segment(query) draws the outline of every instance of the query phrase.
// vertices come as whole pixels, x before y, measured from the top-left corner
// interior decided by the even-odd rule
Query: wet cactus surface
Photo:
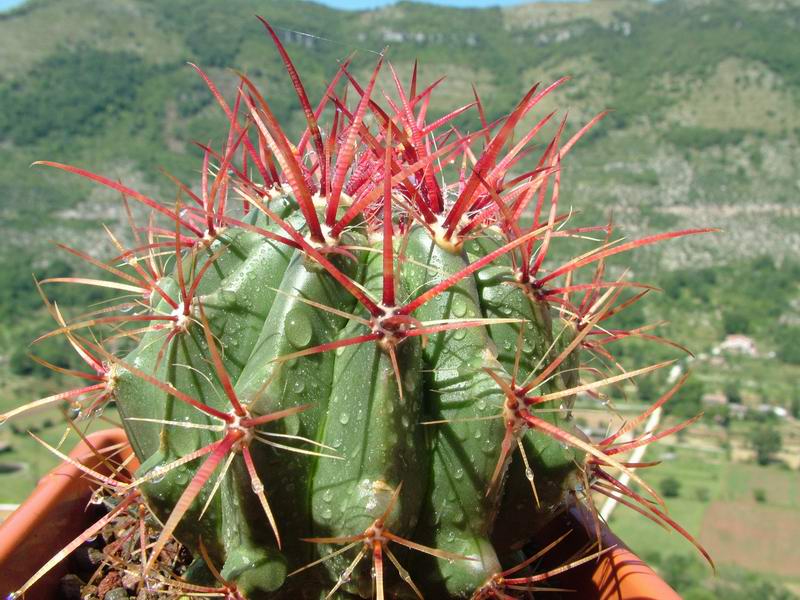
[[[562,160],[603,114],[570,135],[550,115],[536,116],[538,104],[564,82],[532,87],[506,118],[487,124],[480,100],[435,119],[426,115],[433,88],[418,88],[416,66],[407,86],[381,57],[365,86],[357,83],[345,61],[318,105],[312,107],[289,56],[266,22],[308,121],[304,135],[291,143],[259,90],[244,75],[231,104],[197,66],[231,125],[220,147],[205,147],[201,181],[195,186],[179,183],[177,203],[161,203],[109,179],[59,163],[46,163],[106,185],[153,212],[146,225],[135,225],[130,248],[111,236],[120,253],[106,264],[70,248],[104,273],[104,279],[71,280],[123,291],[128,298],[83,320],[68,321],[48,302],[62,334],[90,367],[89,385],[39,403],[69,400],[87,415],[114,401],[141,467],[129,478],[101,480],[106,494],[123,498],[115,511],[139,507],[163,526],[147,540],[141,576],[162,591],[176,584],[154,567],[175,537],[194,557],[176,589],[251,598],[519,598],[547,579],[519,550],[571,502],[592,502],[591,493],[623,495],[631,507],[693,539],[667,516],[656,493],[617,455],[654,441],[688,424],[646,435],[633,429],[677,391],[681,382],[622,430],[594,444],[575,426],[571,412],[577,394],[598,395],[604,387],[645,375],[669,362],[622,371],[615,362],[609,344],[644,332],[614,329],[612,317],[643,297],[649,286],[606,277],[605,259],[637,247],[703,230],[667,233],[627,242],[613,241],[610,225],[573,227],[559,200]],[[585,245],[572,259],[552,260],[553,246],[581,238]],[[380,69],[389,69],[395,88],[381,105],[375,87]],[[477,132],[465,135],[453,124],[471,109],[481,115]],[[111,326],[116,332],[103,339],[87,331]],[[118,352],[120,330],[132,344]],[[596,559],[596,548],[573,563]],[[616,479],[624,472],[637,490]]]

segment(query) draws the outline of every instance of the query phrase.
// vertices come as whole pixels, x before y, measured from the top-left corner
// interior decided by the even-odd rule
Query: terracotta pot
[[[78,468],[66,461],[42,478],[27,500],[0,525],[0,598],[4,598],[23,584],[52,556],[85,530],[93,521],[94,507],[87,503],[93,490],[92,484]],[[73,459],[103,474],[108,474],[110,469],[98,456],[98,452],[117,461],[127,458],[131,452],[123,429],[110,429],[87,435],[87,442],[80,442],[70,454]],[[27,592],[25,599],[38,600],[55,599],[59,597],[59,581],[66,572],[66,561],[62,561]]]
[[[566,572],[558,582],[554,582],[555,586],[574,590],[576,594],[566,594],[567,598],[573,597],[580,600],[680,600],[680,596],[643,561],[632,552],[607,527],[602,526],[600,531],[602,548],[611,548],[596,561],[592,561]],[[596,532],[593,518],[588,509],[582,506],[572,508],[564,517],[553,522],[540,533],[542,539],[549,541],[556,539],[568,531],[572,532],[566,539],[549,553],[542,568],[554,568],[575,559],[577,553],[596,541]]]
[[[65,462],[42,479],[32,494],[0,527],[0,599],[18,588],[56,552],[77,536],[91,524],[92,515],[87,508],[93,486],[75,466]],[[679,596],[656,574],[607,529],[602,528],[603,546],[614,548],[599,559],[570,571],[566,582],[576,593],[572,597],[583,600],[680,600]],[[567,557],[595,536],[588,515],[578,510],[573,510],[554,527],[575,532],[569,545],[565,544],[562,551]],[[33,587],[25,597],[34,600],[58,599],[58,582],[67,569],[64,560]],[[117,449],[127,441],[122,429],[112,429],[88,435],[88,440],[96,450]],[[108,471],[84,441],[71,452],[71,457],[101,472]]]

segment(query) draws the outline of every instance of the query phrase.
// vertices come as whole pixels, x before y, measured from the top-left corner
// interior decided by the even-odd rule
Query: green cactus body
[[[367,102],[380,64],[366,89],[351,81],[360,99],[353,114],[335,97],[337,115],[325,141],[294,69],[270,26],[308,119],[309,131],[296,147],[288,141],[264,100],[245,76],[236,101],[254,126],[248,132],[210,84],[231,121],[231,134],[216,170],[214,187],[193,198],[199,206],[173,212],[115,182],[62,164],[58,167],[92,178],[171,218],[174,235],[168,270],[140,280],[112,267],[106,270],[137,286],[114,284],[118,289],[150,292],[128,325],[154,324],[136,331],[138,344],[124,360],[89,342],[80,353],[109,359],[85,360],[97,371],[95,391],[115,400],[140,466],[136,486],[164,527],[148,558],[150,567],[172,533],[195,555],[186,577],[210,586],[219,574],[227,591],[253,598],[366,598],[372,596],[447,598],[517,598],[520,586],[497,596],[504,570],[523,560],[518,550],[564,505],[564,495],[575,487],[576,472],[588,466],[597,474],[607,464],[625,468],[585,442],[571,420],[572,389],[579,386],[581,334],[572,322],[555,316],[542,289],[550,281],[518,267],[533,250],[555,218],[559,175],[555,176],[550,225],[526,231],[519,223],[540,175],[560,167],[557,137],[548,147],[538,169],[506,186],[504,176],[538,128],[500,157],[515,125],[555,84],[535,97],[533,88],[487,143],[468,180],[440,189],[426,137],[461,111],[425,126],[427,99],[417,95],[415,82],[393,117]],[[561,276],[616,250],[608,245],[549,275]],[[466,165],[473,157],[466,137],[448,147]],[[229,189],[239,193],[250,210],[226,209]],[[637,496],[643,510],[670,524],[654,507]],[[132,251],[131,271],[147,253]],[[536,208],[543,209],[547,178]],[[241,170],[231,159],[243,151]],[[593,292],[609,286],[598,277]],[[369,108],[377,119],[364,121]]]
[[[304,301],[309,300],[344,311],[352,311],[356,301],[324,271],[308,263],[302,253],[297,252],[292,258],[283,278],[278,296],[267,318],[249,361],[236,385],[237,394],[252,401],[251,411],[260,414],[308,404],[307,410],[276,423],[271,429],[279,434],[300,436],[317,441],[325,417],[333,379],[334,353],[330,352],[301,356],[284,362],[281,358],[314,346],[334,341],[346,322],[345,318],[313,307]],[[306,536],[311,535],[310,478],[316,459],[302,454],[255,446],[254,455],[264,469],[267,489],[279,489],[281,493],[270,493],[270,500],[274,511],[281,516],[280,529],[302,532]],[[287,556],[297,557],[289,562],[296,568],[312,557],[312,546],[300,541],[298,535],[285,536]],[[360,264],[345,260],[339,265],[356,276],[361,269]]]
[[[219,236],[207,250],[213,255],[223,243],[226,247],[215,267],[208,271],[215,273],[198,286],[209,325],[224,350],[223,361],[226,372],[236,381],[255,346],[276,294],[271,288],[276,288],[292,254],[291,249],[246,231],[230,229]],[[209,431],[132,420],[138,418],[161,419],[166,421],[213,425],[213,420],[197,410],[154,388],[128,371],[118,377],[117,399],[120,411],[129,427],[129,436],[143,460],[139,473],[143,475],[159,469],[213,441],[216,437]],[[215,408],[225,411],[228,405],[208,360],[208,348],[202,329],[194,324],[163,347],[164,332],[149,333],[126,361]],[[198,516],[208,500],[210,486],[203,489],[176,532],[187,544],[196,548],[201,539],[211,556],[221,564],[228,550],[235,550],[229,564],[251,565],[262,552],[253,550],[246,559],[235,554],[238,549],[247,554],[248,545],[240,542],[244,532],[255,529],[245,514],[260,510],[251,500],[252,494],[242,494],[240,478],[235,467],[230,479],[208,506],[202,520]],[[163,519],[171,512],[181,492],[196,471],[194,462],[166,472],[146,483],[143,488],[153,508]],[[161,281],[165,291],[174,292],[177,288],[174,277]],[[166,310],[170,307],[162,300],[155,310]],[[262,533],[253,533],[254,539],[265,538]],[[281,584],[282,580],[269,583],[273,588]]]
[[[436,560],[436,566],[429,571],[440,575],[439,592],[461,597],[467,596],[501,567],[489,539],[498,500],[496,493],[487,497],[491,477],[500,455],[500,441],[503,437],[504,423],[497,417],[505,396],[483,368],[502,369],[495,355],[485,327],[475,327],[442,332],[430,337],[424,353],[428,375],[426,385],[429,391],[426,404],[432,418],[450,420],[436,427],[432,456],[431,481],[425,512],[428,518],[420,527],[421,540],[431,546],[468,557],[469,561]],[[467,266],[465,256],[438,246],[423,228],[417,228],[410,233],[407,250],[410,261],[406,276],[410,289],[426,290]],[[469,277],[418,309],[415,316],[424,321],[481,317],[482,311],[474,278]]]
[[[364,334],[368,312],[349,320],[343,316],[356,308],[355,300],[332,276],[301,253],[231,228],[218,241],[232,245],[236,259],[219,260],[215,287],[205,280],[199,300],[215,338],[224,350],[223,363],[238,396],[254,416],[306,405],[308,409],[264,427],[266,432],[306,438],[322,445],[313,450],[339,457],[314,456],[254,445],[252,453],[284,541],[280,550],[265,522],[243,463],[235,457],[213,500],[209,484],[198,495],[175,534],[192,548],[201,543],[223,567],[221,572],[252,594],[278,589],[306,594],[309,580],[322,589],[344,571],[351,559],[341,554],[327,563],[328,578],[317,573],[297,584],[285,574],[336,548],[299,541],[304,537],[346,537],[360,534],[382,515],[397,490],[397,503],[384,524],[394,534],[469,560],[422,557],[412,558],[427,568],[426,588],[455,597],[467,597],[502,567],[490,538],[501,502],[504,480],[487,495],[498,458],[505,425],[499,417],[505,396],[483,366],[506,376],[513,367],[514,355],[494,350],[518,335],[519,323],[460,328],[431,335],[423,350],[420,336],[403,339],[394,349],[401,380],[399,386],[388,348],[376,342],[344,346],[334,351],[291,356],[303,350]],[[211,431],[134,420],[140,418],[211,425],[214,420],[127,372],[121,372],[116,397],[131,437],[144,460],[140,473],[151,473],[219,438]],[[526,342],[520,376],[524,376],[546,348],[542,325],[531,326],[530,301],[520,289],[507,285],[507,267],[492,265],[465,279],[418,308],[413,317],[423,322],[501,316],[526,319]],[[163,331],[148,334],[127,361],[221,411],[228,411],[220,381],[209,367],[208,348],[201,328],[194,322],[162,348]],[[404,248],[406,263],[398,278],[398,297],[415,297],[468,265],[467,255],[439,247],[422,227],[414,227]],[[166,518],[197,468],[190,462],[142,486],[157,511]],[[380,248],[348,258],[332,258],[337,268],[374,296],[379,295],[383,270]],[[344,589],[366,597],[372,585],[370,570],[360,565]],[[548,462],[543,451],[532,455],[536,468],[546,468]],[[424,416],[449,422],[425,428],[419,424]],[[174,274],[163,285],[174,294]],[[353,241],[367,237],[352,231]]]
[[[515,279],[511,257],[505,256],[475,274],[485,318],[518,318],[518,323],[495,323],[488,325],[490,335],[498,350],[498,359],[508,374],[516,374],[516,383],[521,384],[542,370],[568,345],[571,338],[559,329],[562,323],[551,318],[549,305],[525,292]],[[520,439],[527,463],[519,453],[514,453],[500,510],[492,535],[493,543],[500,548],[514,548],[529,540],[562,505],[562,500],[582,453],[578,450],[536,430],[525,430]],[[577,368],[579,352],[575,351],[564,360],[563,367],[541,385],[542,391],[559,391],[577,385]],[[504,240],[495,232],[490,231],[467,247],[468,253],[474,260],[501,246]],[[550,412],[542,412],[541,416],[559,428],[571,431],[569,412],[555,412],[559,405],[547,406]],[[537,492],[535,497],[528,477],[533,477]],[[574,367],[567,382],[565,368]]]
[[[390,513],[384,526],[395,534],[408,537],[417,522],[427,484],[428,454],[420,426],[416,425],[420,420],[422,386],[421,382],[422,358],[419,338],[410,338],[395,349],[401,380],[399,384],[388,352],[375,342],[340,348],[336,354],[333,385],[321,440],[345,459],[339,464],[328,464],[321,458],[317,463],[312,484],[312,501],[315,537],[349,536],[363,532],[385,513],[395,493],[399,491],[396,509]],[[367,290],[379,293],[382,272],[381,255],[373,252],[368,259],[365,284]],[[367,595],[372,586],[370,568],[355,572],[353,589]],[[342,557],[326,563],[334,579],[344,571],[350,559]],[[343,339],[363,333],[363,324],[351,320],[342,333]],[[334,551],[335,546],[322,551]]]

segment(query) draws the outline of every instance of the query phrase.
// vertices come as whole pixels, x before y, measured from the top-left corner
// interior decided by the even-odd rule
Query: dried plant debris
[[[61,596],[66,600],[118,600],[132,598],[157,598],[161,594],[170,594],[171,582],[176,582],[176,587],[181,585],[180,578],[191,561],[191,554],[175,539],[166,544],[154,562],[151,576],[145,578],[144,571],[148,549],[157,538],[161,525],[143,504],[134,504],[119,512],[92,538],[88,539],[69,556],[69,567],[70,573],[63,578],[61,584]],[[119,501],[111,496],[102,499],[102,506],[108,513]],[[158,585],[157,580],[163,580],[163,584]]]

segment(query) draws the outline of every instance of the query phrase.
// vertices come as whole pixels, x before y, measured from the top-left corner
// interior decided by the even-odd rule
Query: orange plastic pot
[[[52,556],[90,526],[93,521],[93,507],[88,502],[95,487],[78,468],[65,461],[41,479],[27,500],[0,525],[0,599],[5,599],[9,594],[23,585]],[[110,429],[88,435],[70,454],[73,459],[103,474],[108,474],[111,468],[99,456],[119,462],[131,454],[123,429]],[[59,581],[66,572],[66,561],[62,561],[26,593],[25,598],[32,600],[59,599]]]
[[[92,483],[74,466],[66,462],[44,477],[31,495],[0,527],[0,599],[19,587],[55,553],[91,525],[92,514],[86,509],[93,489]],[[569,571],[567,585],[576,592],[573,597],[584,600],[680,600],[679,596],[651,569],[605,527],[602,531],[603,547],[614,547],[597,560]],[[587,514],[573,509],[553,527],[573,531],[570,545],[561,549],[566,556],[578,550],[595,536]],[[62,561],[33,587],[25,597],[34,600],[56,600],[59,596],[59,581],[66,571],[66,561]],[[102,454],[117,451],[127,440],[122,429],[112,429],[88,435],[88,442]],[[102,473],[107,469],[97,455],[85,442],[81,442],[69,456]]]
[[[610,549],[595,561],[589,562],[565,573],[565,578],[557,581],[557,587],[572,589],[576,593],[565,596],[583,600],[680,600],[680,596],[606,527],[602,526],[600,531],[602,548]],[[581,506],[572,508],[561,518],[548,525],[540,534],[544,540],[554,540],[567,531],[573,532],[551,551],[546,559],[546,568],[553,568],[576,558],[576,554],[596,540],[596,531],[593,518],[586,507]]]

